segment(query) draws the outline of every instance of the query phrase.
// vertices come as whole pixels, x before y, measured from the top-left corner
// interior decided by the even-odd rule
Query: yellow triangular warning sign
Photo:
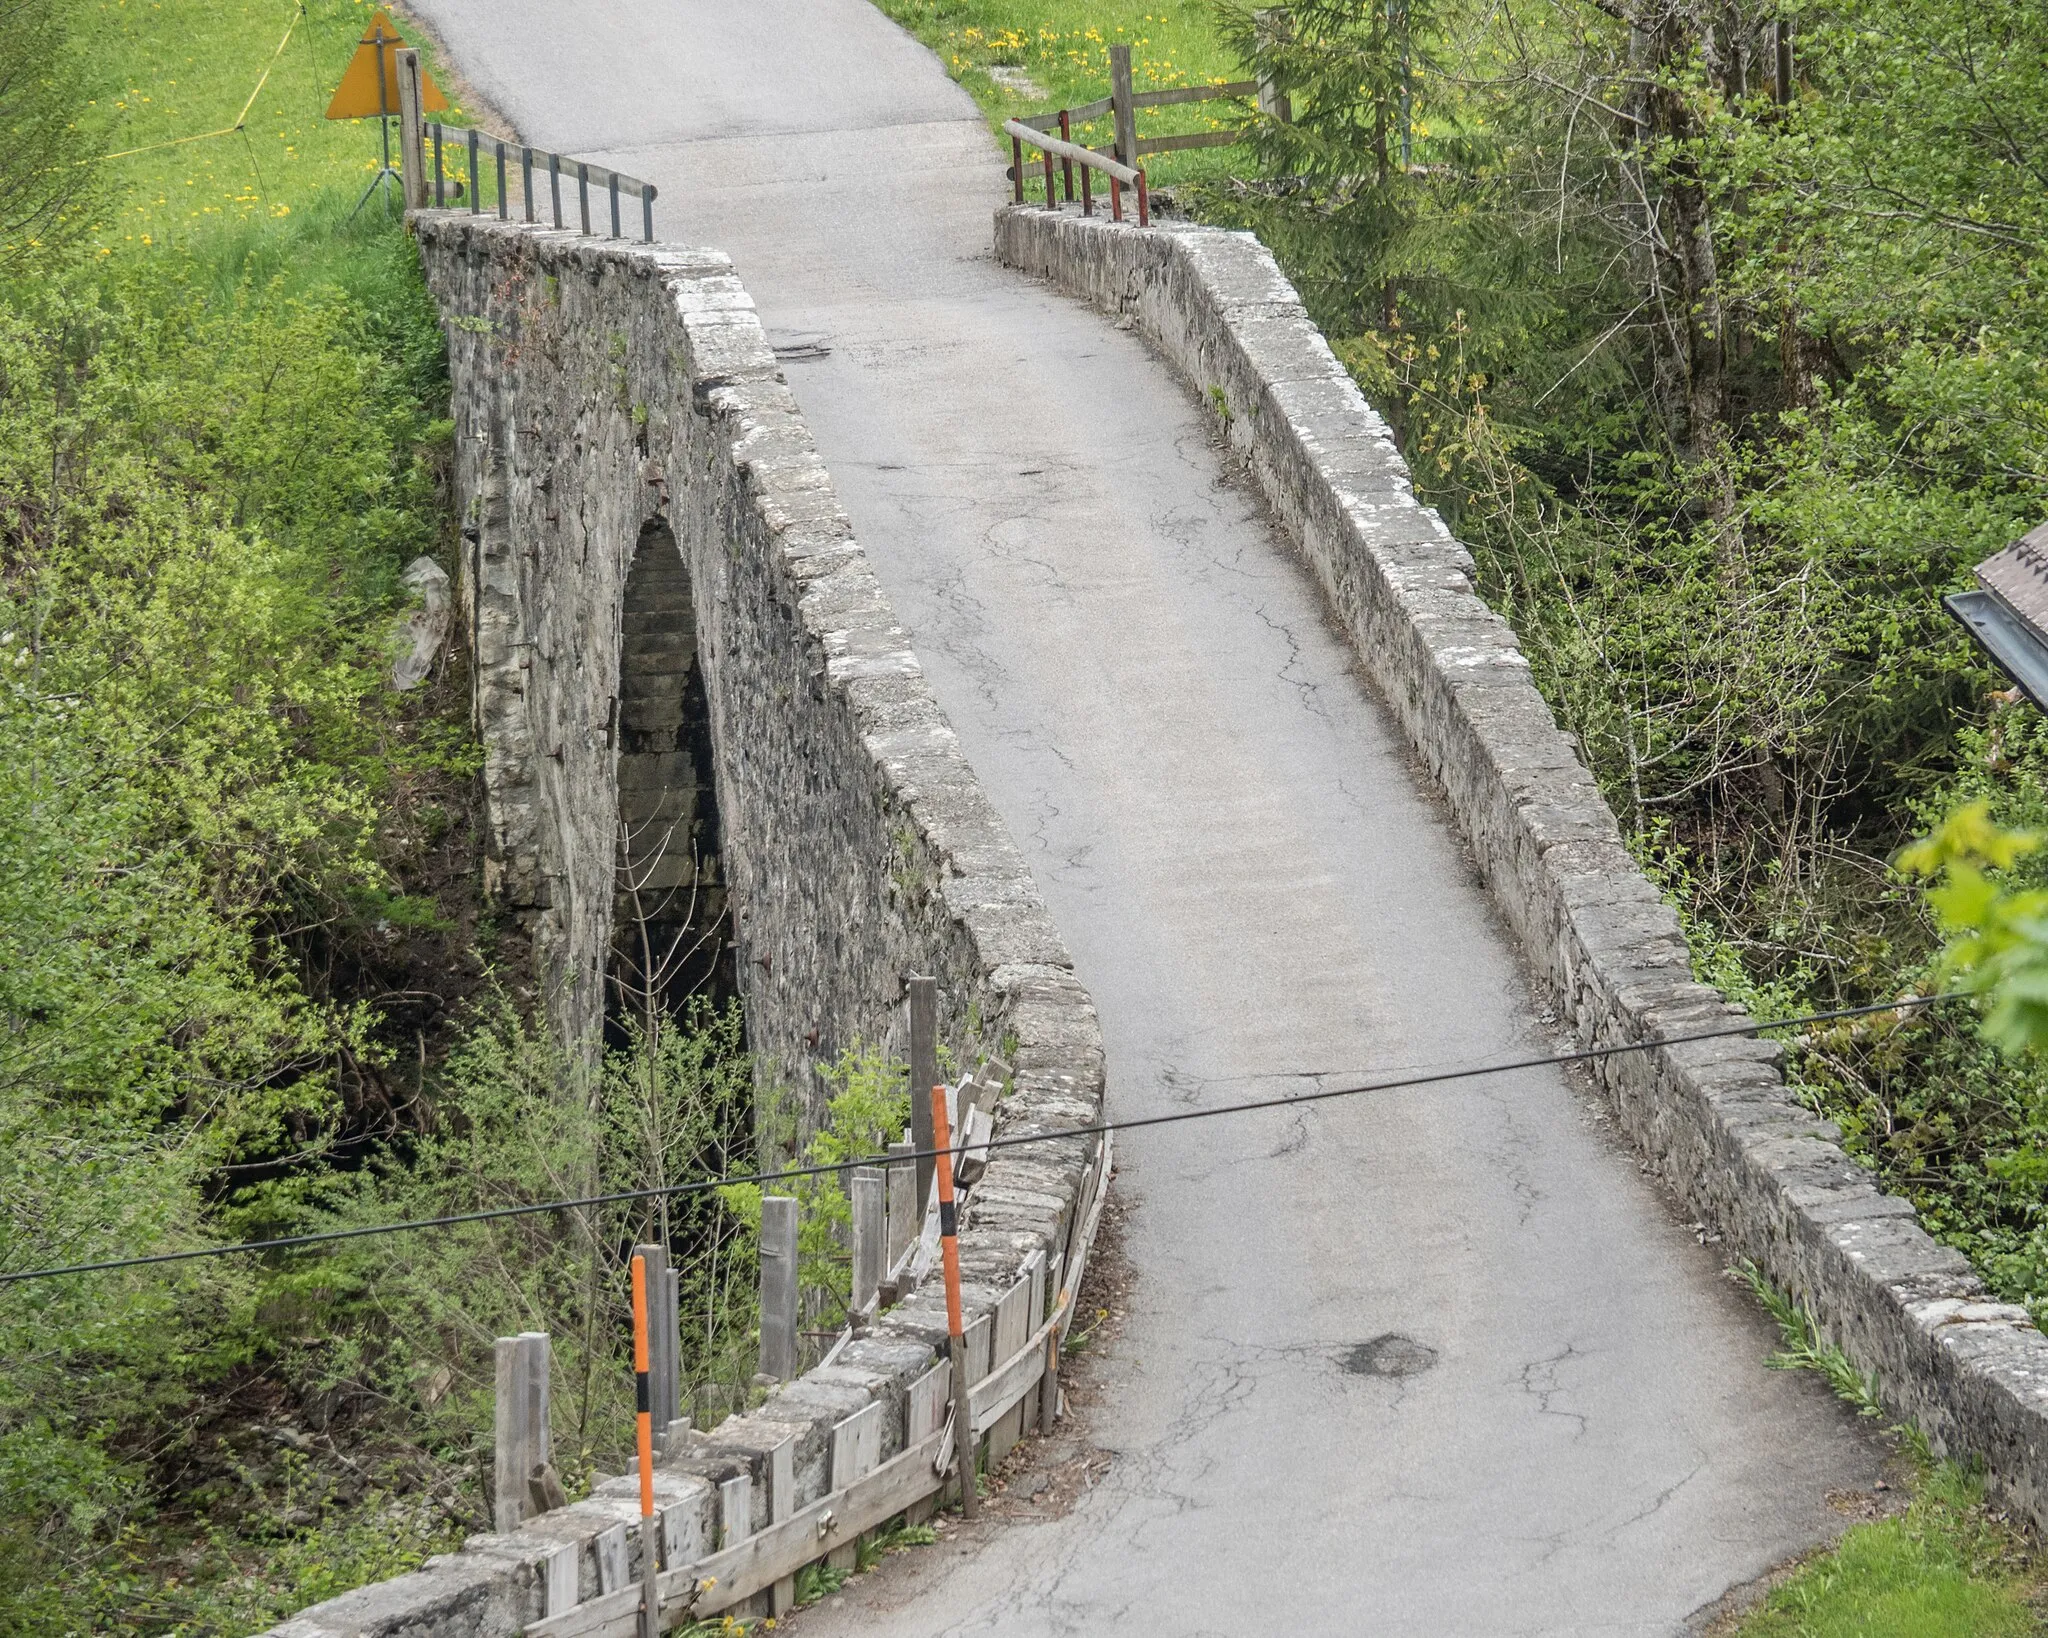
[[[399,114],[399,94],[394,53],[404,45],[388,14],[381,8],[375,12],[325,114],[327,119],[353,119]],[[422,113],[446,112],[450,104],[431,77],[422,70]]]

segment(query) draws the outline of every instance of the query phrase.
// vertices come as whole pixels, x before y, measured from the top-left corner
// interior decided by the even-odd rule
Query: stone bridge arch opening
[[[618,685],[615,696],[618,804],[614,917],[606,1014],[608,1037],[621,1039],[627,1021],[681,1012],[691,996],[706,996],[720,1006],[737,994],[724,872],[709,703],[702,665],[693,583],[674,534],[663,518],[642,525],[622,598]]]

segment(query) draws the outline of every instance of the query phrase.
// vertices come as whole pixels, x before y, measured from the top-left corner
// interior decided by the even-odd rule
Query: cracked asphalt
[[[1300,571],[1219,459],[1205,409],[1130,333],[992,262],[990,215],[1007,190],[985,123],[928,53],[858,0],[413,0],[472,82],[528,139],[652,178],[663,238],[729,250],[772,332],[824,340],[785,366],[855,526],[977,770],[1028,859],[1101,1010],[1114,1114],[1137,1115],[1377,1073],[1521,1054],[1549,1043],[1470,866]],[[1563,1075],[1526,1074],[1131,1135],[1119,1150],[1135,1288],[1088,1435],[1113,1455],[1103,1477],[1064,1518],[965,1533],[871,1575],[799,1621],[804,1634],[1139,1633],[1662,1634],[1841,1526],[1824,1493],[1870,1485],[1882,1454],[1813,1382],[1763,1367],[1772,1339],[1756,1314]],[[1406,1375],[1347,1370],[1357,1347],[1395,1336],[1395,1349]]]

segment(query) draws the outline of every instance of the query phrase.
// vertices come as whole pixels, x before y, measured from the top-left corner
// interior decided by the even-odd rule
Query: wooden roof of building
[[[1975,571],[1978,582],[2012,612],[2044,636],[2048,638],[2048,524],[2044,524],[1979,565]]]
[[[2048,710],[2048,523],[1976,566],[1977,589],[1948,594],[1943,603],[2037,707]]]

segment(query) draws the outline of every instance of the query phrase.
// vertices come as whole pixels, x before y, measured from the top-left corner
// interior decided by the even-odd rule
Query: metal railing
[[[1065,197],[1070,203],[1074,197],[1074,166],[1081,167],[1081,199],[1084,215],[1093,215],[1093,197],[1089,178],[1092,171],[1102,171],[1109,176],[1112,220],[1123,221],[1122,184],[1135,184],[1139,227],[1149,226],[1149,197],[1144,168],[1125,165],[1104,153],[1055,137],[1019,120],[1005,121],[1004,131],[1012,137],[1014,202],[1020,205],[1027,201],[1024,180],[1023,146],[1027,142],[1043,150],[1045,201],[1047,209],[1058,208],[1054,164],[1055,156],[1061,160],[1065,179]]]
[[[554,229],[565,228],[562,182],[566,176],[575,186],[575,222],[581,234],[592,235],[591,193],[594,186],[609,206],[609,238],[623,238],[621,195],[635,195],[640,200],[643,241],[654,241],[653,204],[658,192],[654,184],[546,150],[486,137],[474,128],[453,128],[429,121],[424,128],[431,145],[432,198],[436,208],[447,208],[450,180],[445,155],[448,146],[466,155],[466,178],[454,178],[458,199],[466,197],[471,215],[485,212],[484,159],[488,147],[494,168],[493,200],[499,220],[512,220],[512,196],[508,186],[508,164],[516,155],[521,219],[528,224],[539,223],[535,195],[536,171],[545,176],[547,203]]]

